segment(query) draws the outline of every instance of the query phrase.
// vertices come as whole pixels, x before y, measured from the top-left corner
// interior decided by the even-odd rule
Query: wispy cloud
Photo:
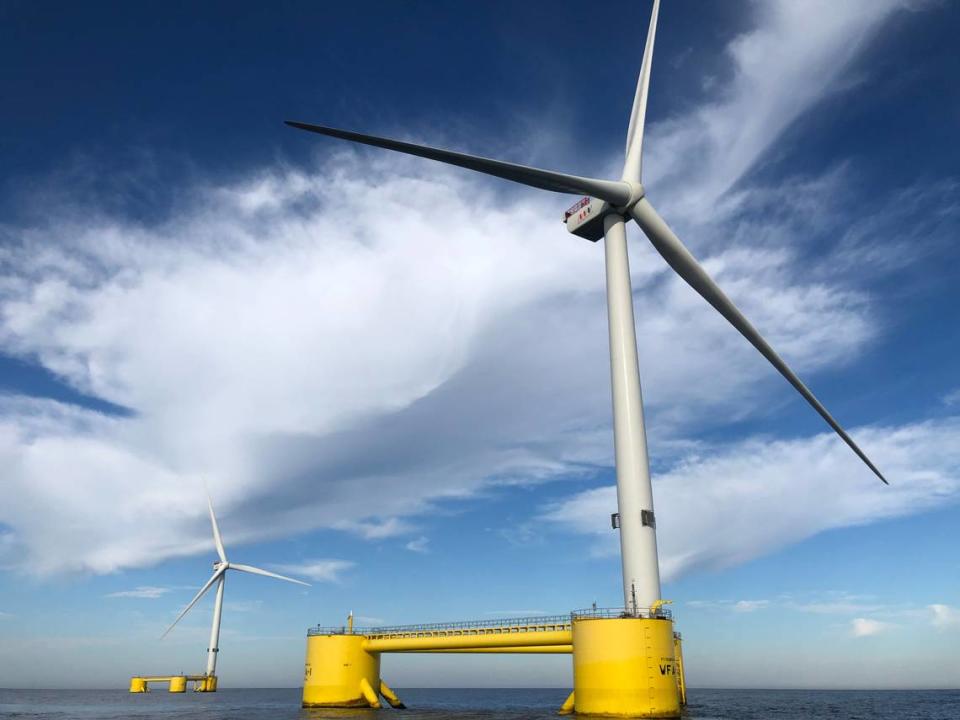
[[[106,594],[105,597],[110,598],[127,598],[150,599],[156,599],[170,592],[171,588],[167,587],[145,586],[139,586],[131,590],[119,591]]]
[[[949,407],[952,407],[960,405],[960,387],[945,394],[942,399],[943,404]]]
[[[356,564],[350,561],[335,559],[315,559],[296,564],[287,564],[274,566],[278,571],[296,577],[304,577],[319,582],[339,582],[343,573],[353,567]]]
[[[691,220],[710,217],[726,191],[746,174],[790,124],[839,87],[837,83],[851,61],[893,11],[910,5],[906,0],[882,0],[836,3],[824,0],[796,3],[789,0],[775,0],[753,4],[755,26],[732,41],[726,48],[733,76],[727,85],[717,88],[716,99],[666,122],[653,126],[645,146],[645,184],[662,192],[672,211]],[[695,163],[678,163],[673,159],[678,153],[697,158]]]
[[[766,608],[770,605],[770,600],[740,600],[734,604],[733,609],[738,612],[752,612]]]
[[[881,604],[865,602],[847,601],[821,601],[817,602],[800,603],[792,605],[792,608],[801,612],[828,615],[846,615],[858,613],[882,611],[885,607]]]
[[[932,604],[928,606],[932,616],[932,621],[933,625],[941,629],[952,628],[960,628],[960,608],[950,606],[943,604]]]
[[[420,553],[429,553],[429,538],[425,536],[421,536],[406,543],[405,548],[410,551]]]
[[[334,528],[350,532],[368,540],[379,540],[408,534],[414,529],[412,525],[397,517],[390,517],[383,519],[376,518],[360,521],[342,521],[334,524]]]
[[[708,610],[718,610],[741,613],[750,613],[767,608],[771,606],[771,601],[765,599],[729,601],[725,600],[706,600],[697,599],[684,602],[686,607]]]
[[[788,615],[794,613],[834,616],[839,620],[847,624],[853,637],[863,637],[879,634],[898,627],[913,627],[932,626],[942,630],[960,629],[960,608],[938,603],[926,605],[908,602],[886,603],[872,596],[863,596],[841,591],[831,591],[811,594],[804,600],[799,600],[789,593],[770,600],[718,600],[696,599],[687,601],[683,604],[690,609],[710,612],[739,613],[750,613],[762,609],[775,613]]]
[[[852,636],[856,638],[874,636],[888,631],[894,626],[889,623],[873,619],[865,618],[854,618],[850,624],[850,631]]]
[[[660,565],[665,577],[674,578],[699,567],[723,567],[742,562],[833,528],[850,526],[919,512],[960,499],[960,417],[892,428],[854,428],[854,434],[893,481],[890,487],[880,485],[833,434],[790,440],[751,439],[716,450],[706,457],[691,455],[680,459],[673,468],[656,476],[657,517],[672,519],[659,524]],[[544,509],[543,517],[560,528],[594,536],[597,553],[616,553],[616,536],[607,529],[609,514],[616,505],[614,486],[584,491]],[[837,598],[823,606],[827,611]]]

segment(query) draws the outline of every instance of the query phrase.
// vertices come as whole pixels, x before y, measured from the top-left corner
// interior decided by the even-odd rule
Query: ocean
[[[372,720],[400,713],[403,720],[557,720],[556,711],[569,691],[560,689],[407,689],[396,689],[409,710],[301,710],[299,689],[225,689],[213,694],[170,694],[160,689],[144,695],[132,695],[124,690],[0,690],[0,717],[33,720],[127,720],[312,720],[331,719]],[[729,690],[691,689],[686,716],[690,720],[809,720],[815,718],[835,720],[960,720],[960,690],[928,691],[898,691]]]

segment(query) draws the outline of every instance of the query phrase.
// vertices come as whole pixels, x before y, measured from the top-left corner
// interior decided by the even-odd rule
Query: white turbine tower
[[[286,124],[307,131],[443,162],[544,190],[588,195],[563,216],[569,231],[594,242],[604,237],[618,502],[625,608],[630,615],[648,613],[661,599],[652,490],[647,455],[625,227],[626,218],[633,218],[668,265],[748,340],[801,395],[856,454],[886,484],[886,479],[834,418],[718,286],[650,204],[641,181],[643,135],[659,1],[655,0],[627,133],[624,165],[620,180],[586,178],[430,147],[289,120]]]
[[[274,578],[310,587],[308,583],[251,566],[228,561],[211,501],[208,496],[208,506],[215,544],[219,560],[213,564],[214,573],[191,601],[180,613],[175,620],[166,630],[160,638],[164,638],[186,614],[207,592],[216,582],[217,586],[205,675],[211,678],[215,675],[224,591],[225,576],[228,570],[232,570]]]

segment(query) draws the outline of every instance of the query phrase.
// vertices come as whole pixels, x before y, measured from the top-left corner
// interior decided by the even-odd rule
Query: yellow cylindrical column
[[[148,692],[148,688],[147,681],[141,677],[131,677],[129,693],[144,693]]]
[[[576,713],[601,716],[647,718],[675,718],[680,716],[680,703],[677,682],[672,619],[666,618],[580,618],[573,621],[574,708]]]
[[[380,654],[366,651],[363,646],[366,639],[363,635],[310,635],[307,639],[307,646],[302,707],[368,707],[372,704],[364,694],[362,681],[366,681],[366,688],[380,688]]]
[[[184,676],[171,676],[169,679],[169,693],[186,693],[187,678]]]
[[[218,683],[217,675],[208,675],[197,681],[196,682],[194,690],[197,692],[216,692]]]

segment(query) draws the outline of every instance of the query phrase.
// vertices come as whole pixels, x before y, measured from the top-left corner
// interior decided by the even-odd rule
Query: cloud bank
[[[854,433],[893,480],[890,488],[877,483],[832,432],[796,440],[747,440],[699,457],[690,456],[654,480],[658,520],[658,540],[663,575],[671,579],[698,567],[722,567],[744,562],[829,529],[858,525],[918,512],[960,499],[960,419],[954,418],[890,429],[857,428]],[[547,509],[543,517],[565,528],[596,536],[595,552],[605,554],[618,552],[617,536],[609,532],[609,515],[617,500],[614,486],[585,491]]]
[[[0,341],[5,352],[41,365],[75,389],[132,411],[119,417],[45,399],[0,397],[0,461],[5,469],[5,503],[0,509],[0,563],[41,574],[71,571],[105,572],[148,565],[211,546],[198,491],[208,482],[234,544],[328,527],[372,539],[408,535],[411,549],[423,549],[415,517],[439,501],[468,497],[491,483],[536,483],[605,471],[612,464],[602,249],[563,234],[555,218],[567,199],[520,191],[506,199],[482,179],[401,158],[343,151],[307,170],[265,168],[234,184],[195,187],[170,220],[154,223],[52,207],[45,226],[4,229],[15,241],[0,250]],[[908,482],[886,497],[858,485],[856,465],[829,436],[777,441],[754,439],[699,457],[698,433],[729,421],[765,417],[787,390],[748,346],[641,243],[632,249],[644,389],[657,459],[674,468],[657,480],[667,572],[675,574],[703,565],[737,562],[829,527],[870,521],[953,498],[955,458],[939,453],[916,468],[915,455],[957,432],[953,423],[859,430],[857,438],[892,474],[901,469]],[[652,126],[651,185],[676,194],[667,203],[681,229],[711,217],[711,232],[700,231],[708,268],[794,367],[806,376],[856,361],[883,329],[871,293],[843,277],[801,272],[796,249],[811,196],[832,196],[837,172],[808,180],[803,199],[779,199],[776,218],[765,217],[746,195],[722,197],[793,120],[832,90],[843,67],[897,4],[865,2],[796,16],[788,3],[758,6],[756,29],[730,44],[733,80],[720,100]],[[591,531],[594,511],[611,512],[605,490],[572,497],[547,513],[575,530]],[[723,519],[708,511],[722,491],[740,499]],[[756,520],[786,508],[782,528],[771,538]],[[735,519],[745,532],[718,545],[715,532]],[[318,562],[315,579],[333,579],[346,565],[334,567]],[[764,229],[762,244],[739,238],[747,225]],[[828,508],[814,503],[813,490],[828,491]],[[792,511],[792,498],[812,516]]]

